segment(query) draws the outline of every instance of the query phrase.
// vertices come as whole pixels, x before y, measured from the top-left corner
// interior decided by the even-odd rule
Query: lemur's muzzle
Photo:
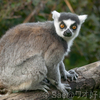
[[[72,35],[72,33],[68,28],[64,33],[63,35],[66,37],[71,37]]]

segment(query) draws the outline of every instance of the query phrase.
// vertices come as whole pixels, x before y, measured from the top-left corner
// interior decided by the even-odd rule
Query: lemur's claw
[[[76,80],[78,77],[78,75],[74,70],[70,70],[68,71],[69,73],[68,77],[70,77],[73,82],[74,78]]]
[[[68,78],[72,80],[72,81],[77,79],[78,78],[78,74],[73,70],[68,70],[70,71],[65,71],[63,74],[64,79],[65,81],[69,79]]]
[[[62,84],[58,84],[58,86],[56,86],[58,90],[62,92],[62,97],[64,98],[68,97],[68,91],[66,90],[71,90],[71,88],[69,84],[65,84],[61,83]]]

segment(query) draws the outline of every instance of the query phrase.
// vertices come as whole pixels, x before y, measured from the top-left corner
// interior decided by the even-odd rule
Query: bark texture
[[[73,90],[69,91],[71,94],[72,97],[73,93],[75,93],[75,91],[84,91],[84,90],[86,91],[95,89],[100,88],[100,61],[98,61],[93,63],[92,63],[88,65],[83,66],[78,68],[75,68],[75,70],[79,75],[78,79],[74,81],[68,81],[70,82],[64,81],[62,80],[63,83],[69,83],[72,89]],[[56,98],[60,98],[62,97],[61,93],[55,88],[56,87],[50,86],[51,90],[50,89],[48,94],[41,91],[31,91],[16,93],[11,94],[8,96],[6,96],[0,97],[0,100],[48,100]]]

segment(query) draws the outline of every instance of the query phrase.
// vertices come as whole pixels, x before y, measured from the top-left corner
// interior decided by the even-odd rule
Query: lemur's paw
[[[70,77],[73,82],[74,78],[76,80],[78,78],[78,74],[73,70],[69,70],[68,73],[69,73],[68,77]]]
[[[36,89],[42,90],[47,93],[49,92],[47,91],[51,89],[46,85],[41,85]]]
[[[73,82],[74,78],[76,80],[78,78],[78,74],[73,70],[68,70],[70,71],[65,71],[63,74],[64,79],[67,80],[68,80],[69,77]]]
[[[59,83],[61,84],[58,84],[57,88],[61,93],[62,91],[62,97],[64,98],[68,96],[68,91],[66,90],[71,90],[71,88],[69,84],[65,84]]]

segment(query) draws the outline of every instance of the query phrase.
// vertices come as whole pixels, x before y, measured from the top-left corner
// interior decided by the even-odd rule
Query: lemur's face
[[[52,12],[53,16],[52,16],[54,20],[54,24],[56,31],[56,32],[58,35],[66,40],[67,40],[77,37],[82,23],[84,22],[87,17],[87,15],[81,15],[79,16],[75,14],[69,13],[59,13],[56,11],[54,11]]]

